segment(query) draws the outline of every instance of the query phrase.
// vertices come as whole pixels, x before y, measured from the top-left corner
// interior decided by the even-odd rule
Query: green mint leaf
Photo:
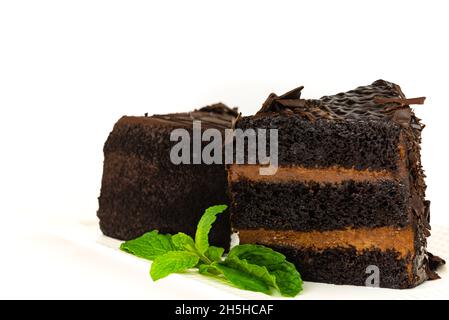
[[[198,223],[195,238],[195,242],[197,250],[200,254],[204,255],[207,250],[209,246],[208,236],[213,223],[214,223],[218,214],[221,213],[227,209],[227,205],[217,205],[208,208],[203,215]]]
[[[245,244],[234,247],[228,254],[228,259],[237,257],[245,260],[252,264],[266,267],[269,273],[275,277],[277,286],[282,295],[292,297],[297,295],[302,289],[302,280],[300,275],[293,264],[287,261],[285,256],[265,246],[249,244]]]
[[[172,236],[172,242],[175,248],[179,250],[186,250],[191,251],[195,250],[195,246],[194,241],[190,236],[184,233],[180,232]]]
[[[300,275],[296,268],[291,262],[285,261],[285,262],[267,267],[269,272],[276,277],[276,282],[280,292],[283,296],[294,297],[300,292],[302,291],[302,280]]]
[[[205,256],[210,260],[213,262],[218,262],[222,260],[222,256],[224,252],[224,248],[212,246],[210,246],[205,253]]]
[[[262,266],[268,266],[273,264],[277,264],[286,261],[286,257],[282,254],[273,250],[272,249],[261,245],[247,244],[239,245],[231,249],[228,255],[228,258],[236,257],[240,259],[246,259],[249,263],[256,264]]]
[[[133,240],[127,241],[121,244],[120,248],[121,250],[139,257],[144,259],[153,260],[157,257],[171,251],[175,250],[171,240],[171,236],[169,235],[159,234],[157,230],[155,230],[150,232],[146,233],[140,237]]]
[[[258,278],[253,275],[226,265],[222,263],[214,263],[213,265],[223,274],[226,279],[236,287],[241,289],[264,293],[269,294],[270,290],[269,286],[262,280]]]
[[[199,257],[195,254],[190,252],[182,251],[172,251],[157,257],[152,264],[150,272],[151,278],[155,281],[165,277],[172,273],[181,272],[194,267],[199,261]]]
[[[254,277],[264,282],[268,287],[272,287],[278,289],[275,276],[270,274],[268,270],[265,266],[261,266],[254,264],[250,263],[246,260],[242,260],[236,257],[226,257],[228,258],[222,263],[227,266],[245,273]]]
[[[205,264],[200,264],[198,268],[199,268],[199,273],[206,276],[217,276],[221,274],[220,270],[213,265]]]

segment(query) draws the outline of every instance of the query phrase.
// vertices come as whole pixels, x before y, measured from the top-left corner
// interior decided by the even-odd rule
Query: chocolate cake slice
[[[170,140],[171,132],[176,129],[185,129],[192,135],[192,125],[195,120],[201,121],[202,130],[213,128],[223,131],[231,126],[237,114],[236,109],[231,109],[222,104],[216,104],[188,113],[135,117],[124,116],[115,125],[104,146],[104,167],[98,214],[101,231],[108,236],[125,240],[133,239],[151,230],[156,229],[163,233],[171,233],[184,232],[193,236],[198,221],[205,209],[213,205],[228,203],[226,174],[224,164],[172,164],[170,157],[171,148],[178,142]],[[212,243],[224,247],[229,247],[230,231],[229,217],[222,215],[216,222],[211,233]]]
[[[398,85],[380,80],[370,85],[319,99],[300,99],[302,86],[281,96],[271,94],[257,115],[238,119],[236,129],[278,129],[278,147],[279,167],[275,175],[259,175],[259,165],[230,165],[228,172],[229,191],[231,198],[231,223],[234,231],[239,232],[240,243],[257,243],[269,246],[283,253],[296,265],[304,280],[339,284],[366,285],[369,277],[377,267],[381,287],[398,288],[413,287],[426,280],[438,277],[431,268],[443,261],[426,252],[426,238],[429,234],[429,201],[425,200],[425,182],[420,160],[420,146],[422,125],[408,105],[424,103],[424,98],[407,99]]]

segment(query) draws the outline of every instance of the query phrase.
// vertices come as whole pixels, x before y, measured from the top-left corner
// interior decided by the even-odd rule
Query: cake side
[[[215,128],[221,131],[230,126],[236,115],[235,111],[222,105],[215,105],[189,113],[140,117],[122,117],[115,125],[104,146],[104,166],[101,191],[99,199],[99,208],[97,214],[100,220],[100,227],[105,235],[124,240],[132,239],[154,229],[164,233],[184,232],[193,236],[199,219],[206,208],[221,203],[225,204],[229,201],[226,193],[227,183],[225,168],[222,164],[201,165],[173,164],[170,159],[170,151],[175,142],[170,141],[170,134],[175,129],[182,128],[191,133],[193,120],[200,120],[204,129]],[[229,219],[222,215],[214,225],[211,240],[216,246],[229,247],[230,227]]]

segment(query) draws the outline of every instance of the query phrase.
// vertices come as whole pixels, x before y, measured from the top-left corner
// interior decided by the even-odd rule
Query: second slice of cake
[[[427,279],[438,277],[429,267],[429,259],[434,259],[426,250],[426,238],[429,234],[429,202],[425,200],[425,183],[420,161],[420,137],[423,126],[408,105],[423,102],[424,98],[406,99],[399,86],[379,79],[372,84],[348,92],[313,100],[300,99],[301,87],[282,96],[270,95],[260,111],[254,116],[241,118],[235,127],[242,129],[278,129],[279,167],[275,175],[260,175],[258,165],[231,165],[228,169],[229,190],[232,200],[232,227],[239,235],[241,243],[257,243],[270,246],[283,253],[296,264],[304,280],[341,284],[365,285],[368,277],[377,270],[381,287],[402,288],[413,287]]]
[[[192,136],[193,122],[200,122],[201,130],[212,129],[222,132],[231,126],[237,114],[236,109],[231,109],[220,103],[202,108],[191,112],[137,117],[124,116],[115,125],[104,146],[104,165],[101,190],[97,215],[100,220],[100,228],[105,235],[124,240],[129,240],[155,229],[162,233],[171,233],[184,232],[194,237],[196,225],[204,210],[213,205],[229,203],[226,193],[227,186],[226,172],[223,164],[197,164],[173,163],[171,156],[172,147],[178,143],[171,140],[171,134],[176,130],[184,130]],[[227,216],[221,216],[214,225],[211,240],[213,244],[228,248],[230,239],[230,224]],[[189,147],[193,143],[189,137]],[[189,161],[192,155],[188,155]]]

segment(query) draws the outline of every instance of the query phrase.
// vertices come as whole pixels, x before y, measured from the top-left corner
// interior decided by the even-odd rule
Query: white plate
[[[122,252],[118,249],[120,241],[103,236],[99,231],[97,221],[71,222],[50,220],[51,223],[28,219],[28,223],[20,228],[21,233],[13,232],[8,233],[8,229],[1,231],[8,236],[8,245],[4,245],[3,254],[10,263],[2,266],[0,277],[0,298],[88,298],[137,299],[272,299],[273,297],[262,294],[236,289],[195,273],[175,274],[153,283],[149,276],[150,262]],[[443,279],[432,281],[428,281],[416,288],[403,290],[371,288],[352,286],[341,286],[319,283],[305,282],[303,292],[295,298],[299,300],[312,299],[449,299],[449,274],[445,265],[438,272]],[[449,227],[433,226],[432,235],[429,240],[429,251],[448,259]]]

